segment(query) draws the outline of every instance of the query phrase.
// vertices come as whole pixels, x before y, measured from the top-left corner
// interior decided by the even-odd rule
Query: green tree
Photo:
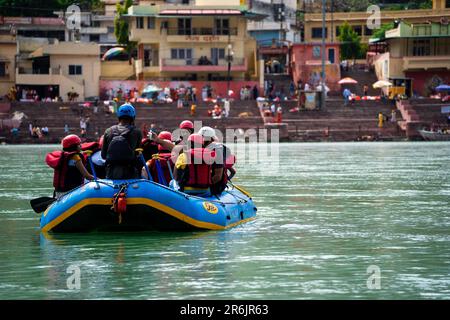
[[[340,26],[340,31],[339,40],[341,43],[341,60],[356,59],[360,57],[362,52],[361,47],[361,38],[353,29],[348,22],[345,22],[344,25]]]
[[[131,63],[131,57],[132,51],[137,47],[137,43],[129,40],[129,24],[127,20],[122,16],[128,12],[128,8],[132,6],[133,2],[132,0],[125,0],[124,4],[117,3],[116,8],[117,13],[114,20],[115,34],[118,43],[125,46],[128,54],[129,60],[130,65]]]
[[[392,29],[394,29],[394,23],[386,23],[388,24],[383,24],[380,28],[374,31],[372,37],[370,38],[377,39],[384,39],[385,37],[385,33],[388,31]]]

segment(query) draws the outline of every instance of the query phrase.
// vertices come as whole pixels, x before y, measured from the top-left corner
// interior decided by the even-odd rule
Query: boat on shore
[[[419,132],[423,139],[427,141],[450,141],[450,133],[449,131],[443,132],[445,131],[433,131],[422,129],[423,130],[419,130]]]
[[[40,227],[43,232],[62,232],[123,231],[137,231],[150,230],[173,231],[214,230],[224,230],[255,219],[257,209],[249,193],[242,188],[229,185],[221,195],[201,197],[187,194],[145,179],[129,180],[103,180],[99,179],[85,184],[73,190],[52,203],[41,216]]]

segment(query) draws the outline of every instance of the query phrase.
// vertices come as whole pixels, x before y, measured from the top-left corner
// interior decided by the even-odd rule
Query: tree
[[[348,22],[345,22],[344,25],[340,26],[340,31],[339,40],[341,43],[341,60],[356,59],[360,56],[362,51],[361,48],[361,38],[353,29]]]
[[[114,25],[115,29],[114,32],[118,43],[125,46],[128,54],[129,60],[130,65],[131,63],[131,56],[132,52],[136,47],[138,43],[129,40],[129,24],[127,20],[121,16],[128,12],[128,8],[132,6],[133,2],[132,0],[125,0],[124,4],[117,3],[116,8],[117,12],[114,21]]]
[[[370,38],[377,39],[384,39],[386,31],[388,31],[392,29],[394,29],[394,23],[386,23],[388,24],[383,24],[380,28],[374,31],[372,37]]]

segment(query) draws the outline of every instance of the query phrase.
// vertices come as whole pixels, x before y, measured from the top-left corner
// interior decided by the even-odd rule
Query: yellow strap
[[[234,187],[250,198],[252,197],[250,193],[243,188],[236,185],[234,185]]]

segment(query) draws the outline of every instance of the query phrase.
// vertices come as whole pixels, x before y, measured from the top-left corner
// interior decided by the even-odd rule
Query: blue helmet
[[[130,104],[126,103],[119,107],[119,108],[117,112],[117,116],[119,119],[123,117],[128,117],[134,119],[135,119],[136,115],[136,112],[134,107]]]

